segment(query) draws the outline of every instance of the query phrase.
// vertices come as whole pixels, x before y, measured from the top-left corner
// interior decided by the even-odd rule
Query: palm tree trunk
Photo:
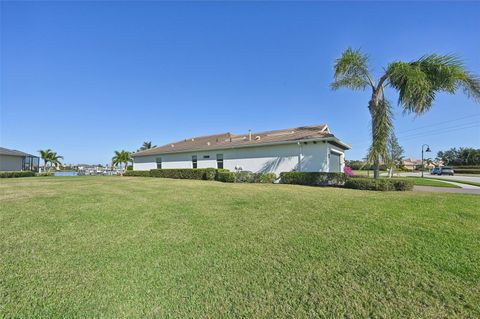
[[[372,135],[372,146],[374,142],[376,135],[377,123],[375,122],[375,118],[373,115],[375,111],[375,110],[378,106],[378,94],[377,92],[373,92],[371,100],[369,102],[369,110],[371,115]],[[379,156],[375,155],[373,162],[374,179],[378,179],[380,175],[379,170],[380,172],[379,165]]]

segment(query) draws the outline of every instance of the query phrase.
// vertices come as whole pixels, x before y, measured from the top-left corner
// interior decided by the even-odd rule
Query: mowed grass
[[[34,318],[111,317],[207,318],[246,317],[253,318],[360,317],[411,318],[480,317],[480,196],[465,194],[374,192],[289,185],[227,184],[215,182],[129,177],[51,177],[0,180],[0,317]]]
[[[462,187],[456,185],[441,181],[441,180],[432,179],[417,177],[412,177],[410,176],[406,178],[413,180],[414,181],[414,185],[423,186],[441,187],[454,188],[460,188]]]

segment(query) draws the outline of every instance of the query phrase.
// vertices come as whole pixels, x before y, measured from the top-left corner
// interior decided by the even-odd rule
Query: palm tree
[[[152,142],[150,141],[147,142],[147,141],[142,144],[142,146],[137,150],[140,151],[146,150],[156,147],[154,144],[152,147]]]
[[[368,67],[368,56],[359,51],[348,48],[334,64],[334,80],[331,86],[334,90],[344,87],[357,90],[371,89],[371,96],[368,106],[371,117],[371,125],[372,143],[369,149],[368,156],[369,161],[373,163],[375,168],[374,177],[379,178],[379,162],[387,157],[387,141],[393,126],[392,121],[392,107],[384,95],[384,87],[390,87],[399,92],[398,104],[402,107],[404,112],[420,115],[431,109],[436,93],[441,92],[453,93],[461,87],[465,93],[476,101],[480,101],[480,78],[467,70],[461,60],[452,55],[442,55],[434,54],[426,55],[417,60],[409,62],[397,61],[389,64],[376,83]]]
[[[112,157],[112,166],[118,166],[122,164],[124,164],[124,167],[125,171],[127,170],[128,162],[132,161],[131,160],[130,152],[123,150],[121,151],[117,151],[113,152],[116,154]]]
[[[57,167],[57,166],[61,164],[60,159],[63,159],[63,156],[61,156],[57,155],[57,152],[51,152],[51,153],[49,157],[49,162]]]
[[[44,161],[44,171],[46,171],[48,162],[49,162],[51,157],[52,151],[51,149],[46,149],[48,150],[40,150],[38,151],[40,154],[41,159]]]

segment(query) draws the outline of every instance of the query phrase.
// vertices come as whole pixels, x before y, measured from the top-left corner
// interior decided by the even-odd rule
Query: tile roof
[[[13,150],[1,147],[0,148],[0,155],[20,156],[24,157],[25,156],[35,156],[17,150]]]
[[[271,131],[259,132],[239,135],[227,132],[219,134],[204,136],[189,138],[150,149],[134,153],[133,156],[143,156],[170,153],[174,153],[194,151],[202,151],[243,147],[258,145],[263,145],[274,144],[284,142],[290,142],[311,139],[334,137],[330,132],[326,124],[321,125],[305,126],[301,127]]]

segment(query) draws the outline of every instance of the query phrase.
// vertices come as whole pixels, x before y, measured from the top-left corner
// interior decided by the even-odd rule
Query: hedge
[[[219,173],[218,171],[215,179],[218,180],[216,181],[231,183],[235,182],[235,173],[228,171],[219,171]]]
[[[480,174],[480,169],[472,169],[468,168],[462,169],[458,168],[454,168],[454,172],[460,174]]]
[[[258,173],[254,174],[254,183],[274,183],[277,178],[275,173]]]
[[[10,178],[27,177],[31,177],[35,176],[35,173],[31,171],[0,171],[0,178]]]
[[[348,177],[345,173],[338,173],[316,172],[282,172],[280,175],[280,182],[284,184],[292,184],[305,185],[316,186],[343,185],[347,181]]]
[[[363,190],[386,191],[405,191],[412,190],[414,184],[413,180],[403,179],[398,178],[388,179],[380,178],[382,179],[362,178],[353,178],[355,179],[350,179],[345,182],[344,187],[347,188]]]
[[[154,169],[150,170],[150,175],[153,177],[169,178],[178,179],[184,179],[207,180],[214,180],[217,173],[217,170],[214,168],[206,168],[204,169]]]
[[[150,171],[126,171],[125,173],[124,171],[124,176],[129,176],[146,177],[151,177]]]

